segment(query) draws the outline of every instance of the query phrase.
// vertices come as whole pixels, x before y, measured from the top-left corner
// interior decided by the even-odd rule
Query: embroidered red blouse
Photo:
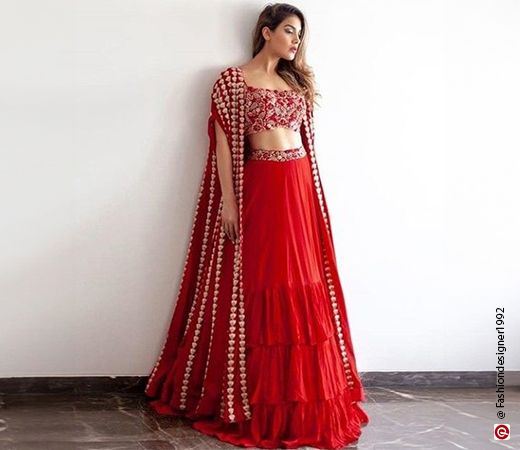
[[[284,128],[291,129],[296,132],[299,132],[301,123],[306,112],[306,104],[304,95],[291,90],[282,90],[252,87],[246,85],[245,94],[246,99],[245,118],[245,128],[244,135],[248,135],[254,133],[277,128]]]

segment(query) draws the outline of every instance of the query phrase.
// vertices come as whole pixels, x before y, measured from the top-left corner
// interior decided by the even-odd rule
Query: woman
[[[221,72],[213,87],[208,132],[210,143],[179,293],[166,341],[145,390],[152,408],[159,414],[183,416],[193,420],[193,428],[239,446],[267,448],[296,448],[300,446],[340,448],[359,439],[361,427],[370,420],[357,403],[365,400],[363,388],[357,371],[342,290],[337,270],[329,216],[314,153],[313,106],[316,95],[312,72],[305,63],[306,22],[301,10],[287,3],[266,6],[259,17],[254,36],[253,59],[245,65],[229,67]]]

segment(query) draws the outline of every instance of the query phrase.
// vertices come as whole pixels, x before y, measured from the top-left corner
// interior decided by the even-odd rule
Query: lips
[[[297,50],[297,48],[295,47],[291,47],[290,50],[291,51],[295,53]]]

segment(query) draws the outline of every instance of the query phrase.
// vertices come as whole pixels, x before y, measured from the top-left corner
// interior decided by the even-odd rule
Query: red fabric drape
[[[213,87],[208,125],[209,149],[179,291],[166,339],[145,391],[155,411],[162,414],[182,415],[195,420],[193,427],[237,445],[270,448],[293,448],[304,445],[326,448],[339,448],[357,439],[369,418],[356,402],[365,400],[363,387],[357,370],[343,293],[337,268],[330,219],[315,156],[313,110],[309,104],[301,129],[302,141],[307,154],[304,158],[285,162],[247,161],[244,156],[246,146],[243,131],[244,103],[244,81],[238,68],[230,67],[221,72]],[[220,222],[221,194],[216,165],[215,120],[226,134],[233,158],[233,179],[239,207],[239,240],[236,244],[225,238]]]

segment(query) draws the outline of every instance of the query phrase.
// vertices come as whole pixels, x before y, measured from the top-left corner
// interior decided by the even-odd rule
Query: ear
[[[271,35],[271,31],[268,26],[264,26],[262,29],[262,35],[266,41],[270,40]]]

